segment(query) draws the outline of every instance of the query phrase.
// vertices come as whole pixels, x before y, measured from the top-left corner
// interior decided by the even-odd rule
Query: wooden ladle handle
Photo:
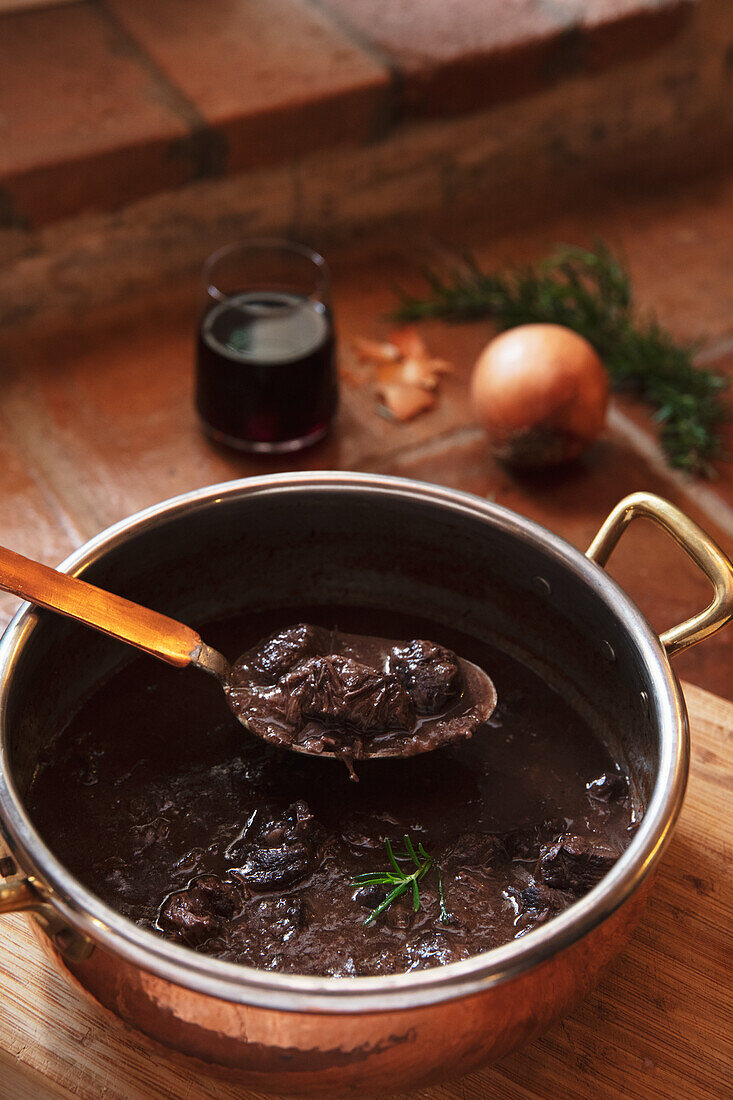
[[[132,645],[175,666],[186,667],[204,648],[200,635],[190,628],[168,617],[18,554],[0,546],[0,588],[32,603],[57,612],[95,628],[110,636]]]

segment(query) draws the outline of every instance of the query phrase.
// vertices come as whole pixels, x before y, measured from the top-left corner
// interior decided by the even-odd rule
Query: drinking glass
[[[196,370],[196,406],[204,430],[216,441],[248,452],[281,453],[299,450],[316,442],[327,433],[337,406],[335,343],[328,268],[322,256],[306,246],[280,239],[254,239],[222,247],[207,260],[203,270],[205,298],[198,331]]]

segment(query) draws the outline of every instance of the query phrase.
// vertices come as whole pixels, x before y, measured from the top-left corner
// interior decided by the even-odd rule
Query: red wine
[[[334,327],[328,308],[320,302],[292,293],[264,291],[234,294],[213,305],[203,315],[198,336],[196,405],[206,430],[218,441],[249,450],[274,452],[296,449],[315,441],[326,433],[337,404]]]

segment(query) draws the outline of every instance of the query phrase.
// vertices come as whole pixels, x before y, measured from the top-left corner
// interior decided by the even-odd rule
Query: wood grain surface
[[[411,1095],[414,1100],[581,1100],[632,1097],[636,1100],[722,1100],[733,1095],[733,1019],[731,991],[733,876],[731,871],[730,796],[733,783],[733,705],[697,688],[685,686],[693,733],[692,769],[686,803],[653,890],[649,908],[632,941],[599,988],[573,1013],[540,1039],[480,1073]],[[23,917],[4,918],[0,951],[0,1099],[5,1100],[205,1100],[257,1100],[261,1095],[211,1077],[203,1066],[182,1067],[157,1046],[133,1032],[64,981],[44,959]]]

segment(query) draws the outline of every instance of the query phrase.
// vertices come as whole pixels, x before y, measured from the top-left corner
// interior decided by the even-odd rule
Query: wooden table
[[[731,1007],[733,877],[731,873],[730,794],[733,759],[733,705],[689,685],[685,688],[692,724],[692,768],[685,806],[655,885],[647,913],[632,942],[598,989],[571,1015],[538,1040],[485,1071],[411,1096],[425,1100],[575,1100],[632,1098],[639,1100],[722,1100],[733,1095],[733,1013]],[[0,1100],[171,1100],[254,1100],[263,1095],[215,1079],[203,1065],[181,1065],[154,1043],[139,1036],[66,983],[44,959],[23,917],[4,919],[0,966]]]

